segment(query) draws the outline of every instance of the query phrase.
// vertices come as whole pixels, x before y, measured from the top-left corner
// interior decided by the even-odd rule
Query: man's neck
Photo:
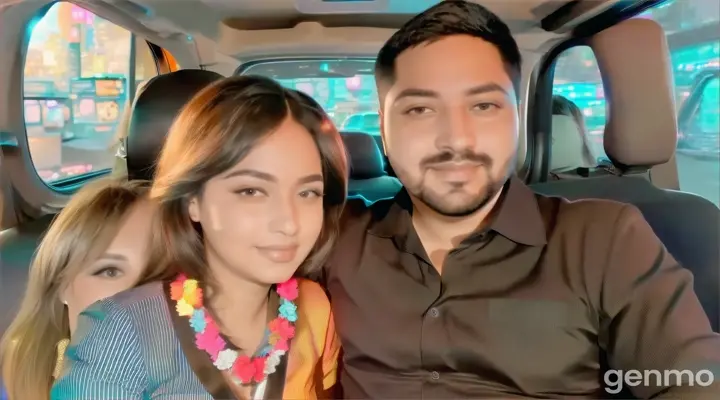
[[[454,217],[442,215],[431,209],[421,201],[413,199],[413,210],[412,219],[414,227],[418,232],[422,231],[427,238],[435,242],[448,244],[456,247],[463,240],[479,229],[482,229],[487,223],[502,193],[502,191],[498,191],[496,195],[484,206],[470,215],[461,217]]]
[[[455,248],[465,239],[478,230],[485,227],[503,191],[500,191],[483,207],[470,215],[462,217],[451,217],[439,214],[417,199],[413,199],[413,210],[412,219],[413,225],[424,248],[435,268],[441,273],[443,264],[448,252]]]

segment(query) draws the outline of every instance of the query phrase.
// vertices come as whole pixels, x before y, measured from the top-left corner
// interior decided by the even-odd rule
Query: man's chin
[[[422,196],[421,201],[438,214],[449,217],[464,217],[473,214],[483,207],[490,199],[486,196],[471,196],[466,194],[456,193],[450,193],[448,194],[434,194],[426,196]]]

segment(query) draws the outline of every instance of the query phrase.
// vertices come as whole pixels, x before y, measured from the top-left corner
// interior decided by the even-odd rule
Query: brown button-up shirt
[[[704,387],[709,371],[720,381],[720,335],[714,334],[692,288],[692,277],[668,253],[635,207],[614,202],[591,200],[573,202],[536,195],[516,177],[508,182],[496,216],[488,229],[474,233],[449,253],[439,276],[412,226],[410,198],[403,191],[393,200],[378,203],[369,208],[353,203],[347,207],[339,243],[326,268],[324,280],[331,298],[337,327],[344,349],[342,384],[345,398],[431,399],[446,398],[600,398],[625,388],[642,398],[664,392],[674,398],[720,398],[718,387]],[[674,371],[690,370],[699,381],[668,389],[664,386],[676,384]],[[650,379],[633,387],[637,374],[649,374]],[[663,378],[664,371],[671,371],[668,379]],[[676,375],[688,381],[687,373]]]

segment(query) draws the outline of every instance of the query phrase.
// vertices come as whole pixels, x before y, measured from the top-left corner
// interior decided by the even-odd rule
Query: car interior
[[[40,0],[0,0],[0,95],[0,335],[11,321],[22,297],[32,256],[46,228],[76,190],[89,181],[112,173],[119,160],[129,179],[152,179],[153,166],[172,121],[186,101],[206,85],[224,77],[242,74],[262,74],[314,97],[341,131],[351,163],[349,196],[369,203],[393,197],[402,187],[387,162],[379,131],[342,130],[343,122],[356,115],[377,117],[378,101],[373,79],[373,61],[380,47],[400,25],[438,0],[277,0],[255,1],[187,0],[179,3],[157,0],[80,0],[71,2]],[[603,0],[476,0],[500,16],[511,28],[523,55],[517,174],[537,193],[576,200],[598,198],[628,203],[638,207],[670,253],[694,275],[695,290],[716,332],[720,332],[720,113],[717,93],[720,64],[720,7],[716,1]],[[563,95],[581,107],[586,126],[580,128],[572,117],[552,114],[552,95]],[[587,163],[580,152],[589,142],[601,162]],[[122,113],[128,113],[127,133],[118,132]]]

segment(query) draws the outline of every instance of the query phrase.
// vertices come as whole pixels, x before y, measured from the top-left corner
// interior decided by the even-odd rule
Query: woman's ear
[[[192,221],[197,223],[200,222],[200,214],[199,201],[197,197],[193,197],[189,202],[188,207],[188,213]]]

